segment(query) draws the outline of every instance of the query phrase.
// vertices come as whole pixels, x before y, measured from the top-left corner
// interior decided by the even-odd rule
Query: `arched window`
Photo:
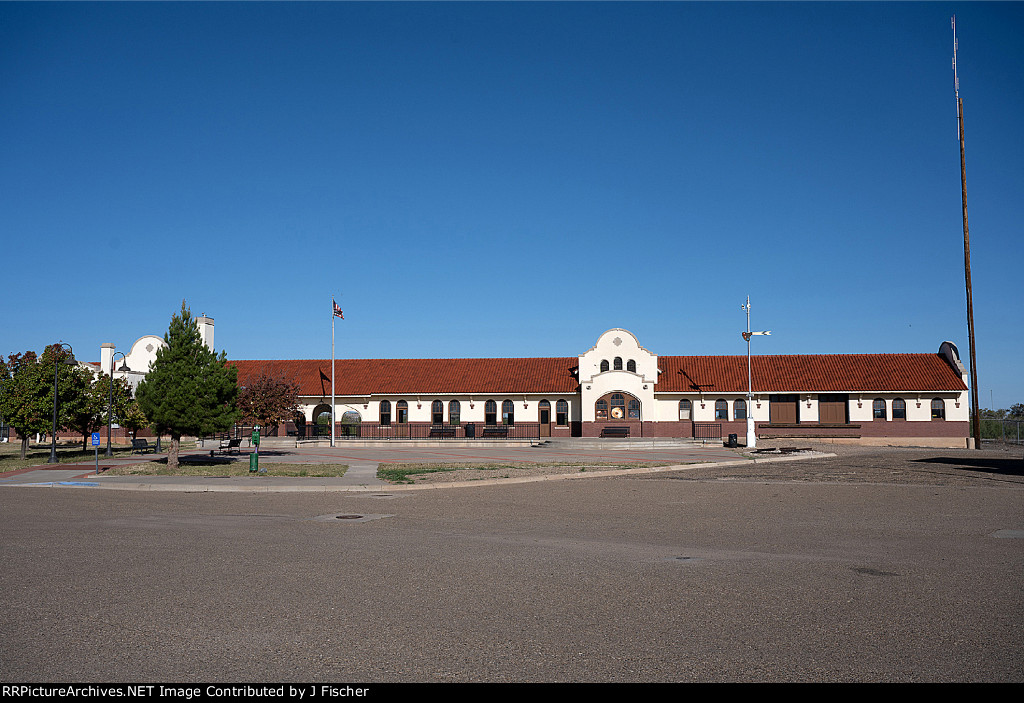
[[[600,371],[603,372],[607,372],[609,369],[609,362],[606,360],[602,360],[600,364]]]
[[[906,404],[903,398],[895,398],[892,403],[892,420],[906,420]]]
[[[877,398],[873,400],[873,419],[880,420],[887,420],[886,405],[884,399]]]
[[[715,403],[715,420],[728,420],[728,404],[726,400],[722,399],[718,399]]]
[[[485,404],[485,425],[497,425],[497,403],[493,400],[488,400]]]
[[[380,416],[379,421],[381,425],[388,426],[391,424],[391,404],[389,400],[383,400],[380,402],[379,413]]]
[[[610,416],[612,420],[620,420],[625,418],[626,405],[624,396],[620,393],[615,393],[611,395],[610,402]],[[616,359],[620,364],[621,369],[621,359]]]
[[[640,420],[640,401],[632,397],[628,402],[628,418],[632,420]]]
[[[626,370],[632,372],[636,373],[636,364],[635,360],[629,359],[626,365]]]
[[[548,425],[551,421],[551,406],[549,400],[541,400],[538,405],[538,422],[542,425]]]
[[[556,424],[560,426],[564,426],[568,425],[568,403],[563,399],[556,401]]]
[[[396,404],[397,423],[404,424],[408,422],[408,406],[407,402],[403,400],[399,400]]]
[[[441,400],[434,400],[431,405],[431,423],[434,425],[439,425],[443,424],[443,410],[444,406]]]
[[[747,417],[746,401],[742,399],[737,399],[734,403],[734,420],[745,420]]]
[[[934,398],[931,402],[931,420],[945,420],[945,404],[943,399],[939,398]]]
[[[598,421],[604,421],[608,419],[608,405],[607,400],[601,399],[595,402],[595,419]]]
[[[507,425],[514,425],[514,403],[510,400],[504,400],[502,404],[502,424]]]
[[[621,357],[615,357],[613,364],[613,370],[623,370],[623,362]]]
[[[679,420],[692,420],[692,404],[690,400],[686,399],[679,400]]]
[[[449,402],[449,424],[454,425],[460,425],[461,416],[461,406],[459,400],[453,400]]]

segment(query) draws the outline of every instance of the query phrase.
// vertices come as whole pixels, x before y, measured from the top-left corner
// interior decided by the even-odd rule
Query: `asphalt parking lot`
[[[1024,638],[1021,597],[1024,575],[1024,468],[1019,451],[836,449],[837,456],[778,463],[703,465],[666,473],[427,490],[306,493],[97,491],[81,488],[0,488],[1,571],[0,676],[4,681],[389,682],[621,681],[626,682],[773,681],[1021,682]]]

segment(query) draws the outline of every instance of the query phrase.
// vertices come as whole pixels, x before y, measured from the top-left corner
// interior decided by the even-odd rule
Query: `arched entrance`
[[[331,409],[329,405],[325,403],[321,403],[315,407],[312,414],[314,428],[307,428],[307,433],[319,437],[329,437],[331,434]]]

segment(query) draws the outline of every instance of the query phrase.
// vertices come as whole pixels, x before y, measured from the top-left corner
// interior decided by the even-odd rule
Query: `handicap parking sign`
[[[101,442],[100,439],[100,432],[92,432],[91,435],[91,445],[95,447],[99,447]]]

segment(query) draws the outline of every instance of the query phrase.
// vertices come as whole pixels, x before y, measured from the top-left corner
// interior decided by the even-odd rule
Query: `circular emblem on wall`
[[[616,346],[620,346],[622,343],[622,339],[619,337],[615,337],[613,340],[613,344]]]
[[[154,348],[152,344],[148,344],[146,347],[146,351],[148,352],[152,352]]]
[[[614,407],[611,411],[612,417],[616,419],[621,419],[623,416],[623,412],[622,408],[618,407]]]

